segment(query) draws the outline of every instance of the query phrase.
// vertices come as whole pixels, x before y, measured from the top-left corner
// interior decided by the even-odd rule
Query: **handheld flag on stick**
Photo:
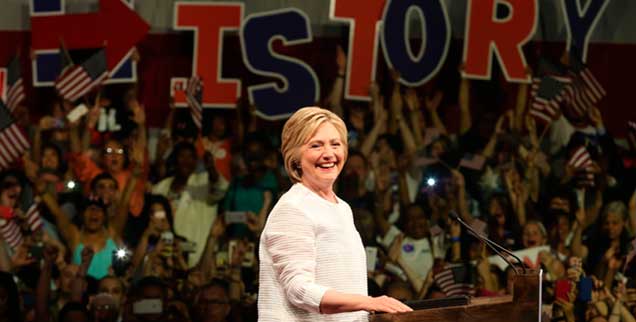
[[[30,145],[26,137],[15,123],[14,120],[6,106],[0,101],[0,170],[2,170],[10,167],[13,162],[21,158],[25,151],[29,149]]]
[[[200,131],[202,127],[202,105],[203,83],[199,76],[194,76],[188,80],[186,90],[185,89],[187,103],[190,110],[193,121]]]
[[[447,264],[444,268],[435,274],[433,278],[435,283],[446,296],[475,295],[474,284],[470,275],[471,273],[468,265],[460,264]]]
[[[568,165],[572,166],[577,170],[576,179],[579,186],[594,186],[594,175],[592,169],[592,160],[590,155],[585,146],[581,146],[576,149],[568,161]]]
[[[568,88],[567,92],[568,104],[575,116],[580,117],[584,116],[587,113],[588,109],[596,105],[602,98],[606,96],[606,91],[600,83],[594,76],[590,70],[575,56],[570,56],[570,70],[567,72],[572,80],[572,84]]]
[[[64,65],[63,70],[55,82],[55,86],[59,94],[65,99],[71,101],[75,101],[87,94],[103,83],[107,79],[108,75],[106,60],[106,55],[104,49],[100,50],[80,65],[74,65],[65,50],[62,48]]]
[[[14,56],[7,67],[7,81],[8,86],[7,95],[7,100],[6,104],[9,110],[13,112],[25,98],[25,94],[24,85],[23,79],[21,75],[20,65],[18,56]]]
[[[533,91],[532,102],[528,113],[544,124],[549,124],[560,116],[560,104],[564,99],[568,82],[565,78],[558,78],[550,76],[546,76],[541,78],[537,86],[536,94]]]

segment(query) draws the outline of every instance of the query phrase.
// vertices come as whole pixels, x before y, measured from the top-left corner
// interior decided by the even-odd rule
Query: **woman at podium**
[[[344,122],[334,113],[318,107],[307,107],[297,110],[283,126],[281,150],[287,173],[294,184],[280,199],[272,210],[262,233],[259,252],[260,264],[258,307],[259,321],[367,321],[367,312],[408,312],[410,308],[397,300],[386,296],[374,297],[367,296],[366,255],[360,237],[354,226],[351,207],[334,193],[333,186],[347,159],[347,132]]]

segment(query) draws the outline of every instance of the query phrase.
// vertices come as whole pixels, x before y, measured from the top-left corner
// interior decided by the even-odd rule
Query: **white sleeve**
[[[328,288],[315,283],[316,253],[314,223],[301,211],[289,205],[279,204],[271,213],[263,237],[264,245],[271,256],[274,272],[286,295],[287,300],[293,305],[315,313],[320,313],[320,305],[322,297]]]

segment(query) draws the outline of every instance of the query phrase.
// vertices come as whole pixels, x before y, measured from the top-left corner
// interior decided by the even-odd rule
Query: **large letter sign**
[[[345,83],[345,97],[348,99],[361,100],[370,100],[369,91],[369,86],[371,82],[375,80],[379,31],[385,0],[366,0],[361,2],[344,0],[331,0],[330,11],[330,17],[332,20],[348,22],[350,24],[349,35],[349,41],[347,55],[347,69]]]
[[[383,17],[382,47],[388,66],[400,72],[400,82],[409,86],[418,86],[426,82],[438,72],[445,60],[450,41],[450,26],[445,7],[441,0],[389,0],[386,6]],[[414,53],[411,47],[408,27],[410,13],[418,14],[421,23],[422,37],[422,43],[418,53]]]
[[[199,75],[203,81],[203,106],[210,107],[233,108],[240,94],[241,83],[239,79],[222,79],[221,61],[223,46],[223,35],[225,31],[238,30],[240,26],[243,13],[243,3],[205,2],[176,2],[174,16],[174,29],[179,30],[193,30],[195,35],[194,44],[194,51],[192,67],[192,75]],[[185,100],[183,96],[175,96],[175,105],[185,106]]]
[[[530,81],[529,77],[526,73],[526,62],[521,47],[530,40],[536,29],[538,13],[538,5],[536,0],[469,0],[466,18],[466,28],[464,48],[464,77],[478,79],[490,79],[492,68],[492,57],[494,53],[501,65],[505,76],[508,81],[526,83]],[[504,18],[498,18],[496,14],[498,5],[504,5],[508,6],[509,15]]]
[[[598,21],[610,0],[587,0],[585,8],[581,8],[581,0],[563,0],[563,12],[567,30],[567,48],[569,52],[577,57],[585,63],[587,56],[587,49],[589,40]]]
[[[287,117],[300,107],[312,105],[319,99],[319,84],[317,76],[311,67],[300,60],[274,52],[271,46],[274,39],[281,39],[284,45],[288,46],[311,42],[313,38],[309,20],[305,13],[297,9],[285,9],[249,15],[244,21],[241,31],[240,38],[244,64],[252,72],[258,75],[277,78],[284,84],[280,88],[275,82],[271,82],[248,87],[249,101],[256,106],[259,116],[268,119],[281,119]]]
[[[33,63],[33,86],[52,86],[60,71],[60,55],[59,51],[62,40],[67,50],[106,47],[107,63],[110,74],[107,83],[132,82],[136,81],[136,64],[130,59],[134,47],[146,34],[151,27],[132,10],[133,0],[99,0],[99,11],[95,13],[65,14],[64,0],[31,0],[30,5],[31,13],[31,37],[34,56]]]

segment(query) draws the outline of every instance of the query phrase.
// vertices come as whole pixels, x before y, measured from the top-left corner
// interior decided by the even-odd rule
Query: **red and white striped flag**
[[[564,77],[551,75],[543,77],[538,80],[535,78],[533,81],[533,88],[531,92],[532,100],[529,110],[529,114],[546,125],[557,119],[560,114],[560,103],[565,100],[566,89],[569,82],[568,78]]]
[[[109,74],[107,68],[105,51],[101,49],[87,60],[80,65],[73,65],[67,57],[65,60],[64,56],[68,57],[63,48],[62,49],[63,62],[64,66],[62,71],[55,82],[55,87],[60,95],[65,99],[71,101],[75,101],[93,90],[103,83],[107,78]]]
[[[568,164],[572,166],[577,169],[580,169],[585,168],[591,165],[592,165],[592,160],[590,155],[585,146],[580,146],[580,147],[576,149],[570,158]]]
[[[576,169],[575,180],[578,186],[594,186],[594,174],[592,170],[592,160],[590,155],[585,146],[580,146],[582,147],[577,148],[569,159],[568,164],[572,166]]]
[[[567,101],[569,106],[576,117],[583,117],[591,107],[596,106],[600,100],[606,96],[606,91],[587,66],[575,56],[571,56],[570,59],[571,64],[569,74],[573,80],[572,84],[568,89]]]
[[[13,112],[25,98],[25,92],[23,79],[21,75],[20,65],[18,56],[15,56],[10,62],[7,68],[7,99],[6,104],[9,110]]]
[[[26,220],[31,231],[34,232],[38,231],[43,226],[43,222],[40,216],[39,207],[39,203],[35,201],[27,211],[26,214]]]
[[[23,238],[20,228],[15,221],[16,220],[2,218],[0,221],[0,234],[7,244],[13,249],[17,248],[18,246],[22,244]]]
[[[202,104],[203,82],[199,76],[194,76],[188,79],[187,86],[185,92],[186,96],[186,100],[191,113],[192,119],[197,128],[201,131],[202,125],[202,115],[203,111]]]
[[[26,151],[31,147],[27,139],[20,129],[15,123],[7,107],[0,101],[0,170],[8,168],[17,160],[21,158]]]
[[[433,280],[444,294],[448,297],[466,295],[471,296],[475,295],[474,283],[471,274],[470,266],[463,264],[446,264],[445,267],[435,274],[434,275]]]

